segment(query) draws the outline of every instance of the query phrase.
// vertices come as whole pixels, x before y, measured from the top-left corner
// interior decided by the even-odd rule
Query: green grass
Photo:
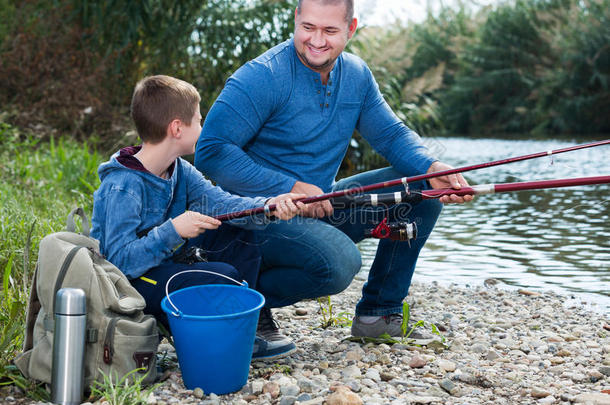
[[[323,297],[317,298],[322,319],[320,323],[320,327],[324,329],[334,326],[342,327],[351,326],[352,322],[351,319],[352,315],[348,313],[343,311],[335,314],[333,305],[330,296]]]
[[[92,194],[99,184],[96,172],[102,158],[87,145],[64,139],[41,143],[32,135],[0,122],[0,232],[0,271],[2,275],[2,286],[0,296],[0,384],[15,384],[25,388],[30,388],[9,363],[22,348],[26,308],[40,240],[47,234],[64,229],[67,215],[72,208],[81,205],[89,215],[92,209]],[[35,396],[36,390],[26,389],[29,394]]]
[[[128,373],[116,382],[116,375],[112,378],[108,375],[102,373],[104,378],[102,382],[96,382],[92,388],[92,399],[97,398],[102,398],[110,405],[143,405],[147,403],[147,400],[152,392],[162,384],[155,384],[143,390],[142,381],[146,378],[146,374],[132,380],[132,375],[141,369],[135,369]]]

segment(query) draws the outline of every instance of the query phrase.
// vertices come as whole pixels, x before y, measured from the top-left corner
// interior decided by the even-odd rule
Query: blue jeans
[[[442,209],[442,204],[436,200],[426,200],[414,206],[407,204],[397,204],[388,209],[365,207],[352,209],[336,210],[331,217],[322,219],[296,217],[292,220],[273,223],[260,233],[263,260],[257,289],[265,296],[267,307],[280,307],[289,305],[304,299],[336,294],[347,288],[361,267],[361,255],[355,243],[364,239],[366,230],[373,229],[387,214],[389,222],[398,221],[416,222],[419,234],[411,243],[381,239],[359,302],[356,307],[356,315],[385,315],[402,312],[402,300],[407,296],[419,253],[431,232]],[[333,191],[400,178],[405,175],[390,167],[363,173],[343,179],[336,183]],[[428,189],[427,182],[411,183],[410,189]],[[405,190],[401,186],[374,191],[374,194]]]

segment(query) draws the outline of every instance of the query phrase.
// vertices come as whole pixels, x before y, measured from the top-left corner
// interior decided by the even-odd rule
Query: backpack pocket
[[[45,326],[45,319],[46,315],[43,309],[38,314],[36,321],[36,332],[34,338],[36,344],[16,360],[16,363],[25,375],[30,378],[50,384],[51,382],[53,344],[53,332],[48,330]]]
[[[101,370],[115,380],[136,369],[141,369],[129,376],[131,380],[145,375],[144,384],[154,382],[157,373],[156,366],[156,354],[159,341],[155,319],[151,316],[142,316],[138,320],[120,317],[108,318],[105,328],[103,347],[99,364]]]

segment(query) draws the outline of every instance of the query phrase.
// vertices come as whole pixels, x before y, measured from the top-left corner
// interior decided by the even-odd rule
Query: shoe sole
[[[293,348],[285,352],[280,353],[266,356],[252,357],[252,361],[257,361],[262,360],[262,361],[279,359],[290,355],[295,352],[296,352],[296,347]]]

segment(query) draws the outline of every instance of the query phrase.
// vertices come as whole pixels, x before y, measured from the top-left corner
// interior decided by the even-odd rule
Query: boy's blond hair
[[[143,142],[154,144],[160,143],[165,138],[168,126],[174,119],[178,119],[187,125],[191,123],[201,98],[195,87],[189,83],[173,77],[162,75],[148,76],[138,82],[133,93],[131,104],[131,116],[134,122],[139,136]]]

